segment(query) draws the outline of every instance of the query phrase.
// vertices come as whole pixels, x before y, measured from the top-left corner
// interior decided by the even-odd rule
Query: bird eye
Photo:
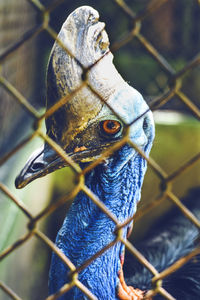
[[[117,134],[120,130],[121,129],[121,125],[120,122],[119,122],[115,120],[106,120],[101,122],[101,127],[104,132],[105,133],[109,135],[113,135]]]

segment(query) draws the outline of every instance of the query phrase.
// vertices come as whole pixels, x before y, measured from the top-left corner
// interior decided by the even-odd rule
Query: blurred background
[[[54,41],[47,32],[43,31],[29,39],[32,30],[41,24],[42,14],[34,6],[34,1],[22,0],[0,0],[0,74],[10,83],[41,113],[45,110],[45,80],[46,68],[50,51],[53,45]],[[143,18],[141,33],[167,61],[177,73],[200,52],[200,7],[197,0],[168,0],[158,8]],[[162,106],[154,113],[156,125],[156,137],[151,156],[169,175],[182,165],[200,152],[200,125],[194,113],[178,98],[172,97],[166,104]],[[24,299],[44,299],[47,295],[47,282],[51,251],[43,244],[34,237],[3,260],[0,265],[0,278],[18,294]],[[73,185],[73,174],[70,168],[66,168],[32,183],[22,190],[16,190],[14,186],[15,178],[32,152],[44,142],[39,138],[35,138],[3,164],[0,169],[0,181],[4,183],[16,197],[24,202],[33,215],[37,214],[52,201],[55,201]],[[134,87],[139,90],[148,102],[162,95],[169,87],[169,75],[140,43],[134,38],[114,53],[114,62],[122,76]],[[59,2],[52,11],[50,15],[50,24],[58,33],[66,18],[76,7],[83,5],[90,5],[99,11],[101,20],[105,22],[111,45],[120,40],[132,29],[132,22],[114,1],[103,0],[99,1],[61,1],[45,0],[40,2],[46,7],[52,4]],[[0,84],[0,157],[2,158],[33,131],[34,120],[14,98],[9,92],[9,87]],[[26,231],[27,219],[13,203],[0,191],[0,252],[20,238]],[[194,166],[179,176],[174,180],[172,189],[176,196],[182,197],[193,187],[200,185],[200,160]],[[181,90],[196,106],[200,108],[200,64],[190,70],[182,79],[182,86]],[[145,233],[158,217],[170,207],[170,202],[166,201],[136,222],[133,237],[133,241],[145,238]],[[39,222],[39,228],[53,241],[70,204],[68,203],[50,216]],[[145,178],[142,196],[141,206],[156,199],[160,193],[160,180],[150,167]],[[151,1],[143,0],[127,0],[126,2],[136,15],[142,13]],[[20,41],[22,37],[28,39],[12,53],[8,54],[7,50]],[[10,299],[4,292],[0,290],[0,299]]]

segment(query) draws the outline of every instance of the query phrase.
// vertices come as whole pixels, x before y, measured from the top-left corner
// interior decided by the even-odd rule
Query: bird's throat
[[[56,243],[61,250],[72,262],[77,267],[83,265],[86,261],[112,242],[116,239],[115,230],[116,224],[85,194],[81,192],[74,201],[57,236]],[[118,219],[119,223],[123,222],[135,212],[137,203],[140,197],[140,190],[143,177],[141,177],[145,168],[145,163],[139,155],[132,161],[130,160],[117,174],[109,173],[109,166],[102,165],[98,167],[86,176],[86,186],[91,189],[112,213]],[[99,299],[118,299],[118,292],[123,282],[123,275],[120,258],[124,251],[124,247],[121,242],[117,242],[97,258],[94,259],[84,270],[79,273],[79,280]],[[68,273],[69,271],[57,256],[53,254],[50,275],[50,293],[54,293],[62,287],[67,282],[69,282]],[[83,294],[76,286],[60,299],[86,299]],[[123,238],[126,238],[129,227],[123,228]]]

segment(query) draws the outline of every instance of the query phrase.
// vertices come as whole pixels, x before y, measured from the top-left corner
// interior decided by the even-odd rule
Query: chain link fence
[[[1,74],[0,77],[0,84],[2,88],[12,95],[13,99],[18,102],[28,115],[34,119],[33,125],[34,131],[14,148],[10,150],[0,158],[0,165],[3,166],[6,162],[11,157],[37,136],[50,145],[71,167],[76,174],[78,182],[73,190],[63,197],[52,203],[35,215],[12,193],[6,185],[0,182],[0,186],[1,192],[7,196],[7,201],[12,201],[27,218],[27,232],[8,247],[0,253],[0,257],[1,261],[30,240],[35,237],[57,254],[60,258],[68,267],[71,271],[71,275],[72,281],[63,286],[60,291],[59,295],[63,294],[69,290],[74,286],[78,287],[90,299],[95,299],[94,295],[80,282],[77,275],[82,270],[96,258],[119,241],[124,244],[129,251],[153,274],[152,285],[152,289],[147,293],[146,297],[152,297],[158,293],[167,299],[175,299],[162,286],[162,280],[179,268],[195,256],[200,253],[199,247],[160,273],[156,270],[134,246],[131,242],[124,239],[120,229],[130,223],[134,218],[138,219],[160,204],[168,199],[181,210],[182,213],[198,228],[200,228],[200,222],[195,216],[179,199],[173,191],[173,185],[175,180],[185,172],[194,167],[200,160],[200,153],[198,153],[185,162],[169,175],[154,159],[146,157],[144,153],[126,135],[118,142],[106,151],[96,160],[83,170],[67,156],[64,150],[49,137],[44,134],[41,126],[43,119],[51,115],[70,99],[77,92],[86,85],[104,102],[102,98],[87,81],[87,75],[85,79],[77,90],[70,95],[61,99],[43,114],[34,107],[30,103],[10,81],[10,80]],[[136,216],[129,219],[123,224],[119,224],[118,220],[107,209],[101,201],[84,183],[84,176],[107,157],[122,146],[127,142],[139,152],[148,162],[149,168],[151,168],[160,181],[160,196],[143,206]],[[40,222],[68,201],[74,198],[82,190],[116,225],[116,239],[110,244],[90,258],[82,265],[76,268],[72,263],[38,227]],[[168,78],[168,84],[166,89],[160,95],[149,102],[150,109],[154,111],[175,98],[182,102],[193,115],[196,119],[200,120],[200,111],[196,104],[187,96],[182,87],[183,79],[186,74],[190,75],[190,72],[200,65],[200,52],[197,52],[193,58],[177,72],[172,66],[141,32],[141,25],[145,19],[164,4],[168,2],[167,0],[149,1],[144,9],[136,13],[122,0],[113,0],[114,4],[120,9],[124,17],[129,20],[129,29],[122,39],[113,42],[110,47],[112,54],[116,52],[134,39],[145,49],[146,53],[152,57],[160,69],[162,69]],[[32,6],[41,21],[18,38],[16,43],[10,47],[0,55],[0,64],[14,56],[19,48],[26,44],[29,41],[36,38],[44,31],[55,40],[69,53],[68,49],[57,38],[57,34],[50,24],[51,17],[51,13],[65,1],[63,0],[52,1],[49,6],[45,6],[38,0],[27,0]],[[13,299],[22,299],[4,282],[0,282],[0,286],[3,291]],[[46,299],[51,300],[58,299],[58,294],[47,297]],[[83,69],[83,73],[86,75],[93,66],[88,69]],[[192,1],[200,6],[200,1]]]

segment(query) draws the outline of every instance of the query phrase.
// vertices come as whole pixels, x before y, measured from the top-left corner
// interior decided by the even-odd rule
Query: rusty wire
[[[54,203],[49,205],[34,216],[22,202],[13,195],[5,185],[0,182],[0,190],[7,196],[8,200],[13,202],[18,208],[27,217],[27,232],[20,238],[7,248],[0,253],[0,260],[2,260],[16,249],[20,247],[34,236],[43,242],[48,247],[58,255],[71,271],[71,282],[65,285],[54,295],[49,296],[47,300],[55,300],[76,285],[89,299],[97,299],[78,279],[78,273],[85,268],[95,259],[120,240],[126,247],[153,275],[152,282],[152,289],[147,293],[146,298],[151,297],[159,293],[166,299],[175,299],[162,286],[162,280],[180,267],[200,252],[199,247],[176,262],[160,274],[131,243],[123,239],[122,232],[122,228],[128,224],[134,219],[137,219],[146,214],[153,208],[166,199],[170,199],[199,230],[200,226],[200,222],[189,209],[187,209],[173,192],[172,187],[174,180],[189,169],[193,167],[200,159],[200,153],[198,153],[170,174],[163,170],[159,164],[150,157],[148,158],[129,138],[128,133],[130,124],[126,124],[125,134],[121,141],[115,143],[108,149],[103,152],[100,157],[83,170],[68,156],[63,149],[50,138],[42,133],[41,128],[41,122],[45,117],[49,117],[79,91],[86,86],[105,103],[103,98],[95,91],[93,86],[87,80],[87,74],[93,66],[86,69],[80,63],[57,37],[57,34],[49,24],[51,13],[56,7],[63,3],[63,0],[56,0],[46,8],[39,0],[26,0],[30,3],[40,16],[40,23],[28,31],[14,44],[0,56],[0,64],[16,54],[14,52],[31,39],[45,31],[81,66],[85,78],[79,87],[68,96],[61,99],[53,106],[48,109],[44,114],[39,113],[19,91],[2,74],[0,77],[0,85],[12,95],[15,101],[17,101],[21,106],[34,120],[33,132],[14,148],[9,151],[4,157],[0,158],[0,165],[2,165],[11,157],[28,143],[36,136],[38,136],[52,147],[73,170],[76,174],[76,186],[72,189],[70,193],[59,199]],[[84,183],[84,177],[86,173],[90,171],[126,143],[132,146],[144,158],[148,161],[149,166],[160,180],[161,186],[160,195],[150,203],[145,206],[132,217],[121,225],[116,218],[106,207],[101,201]],[[68,201],[74,198],[80,191],[83,191],[116,225],[115,233],[116,237],[113,241],[77,268],[72,263],[55,245],[46,235],[39,230],[37,226],[39,222]],[[169,0],[152,0],[142,11],[137,14],[122,0],[113,0],[114,4],[120,8],[123,12],[125,17],[129,18],[132,27],[122,40],[115,41],[111,46],[111,51],[114,52],[133,40],[136,39],[149,55],[153,58],[168,77],[169,83],[167,89],[157,98],[150,102],[150,109],[154,110],[161,106],[176,96],[181,101],[190,109],[197,119],[200,119],[200,110],[182,90],[182,79],[184,75],[200,65],[200,52],[177,73],[171,65],[141,32],[141,25],[144,19]],[[17,300],[21,299],[6,283],[0,282],[0,288],[13,299]],[[109,108],[115,113],[114,107]]]

